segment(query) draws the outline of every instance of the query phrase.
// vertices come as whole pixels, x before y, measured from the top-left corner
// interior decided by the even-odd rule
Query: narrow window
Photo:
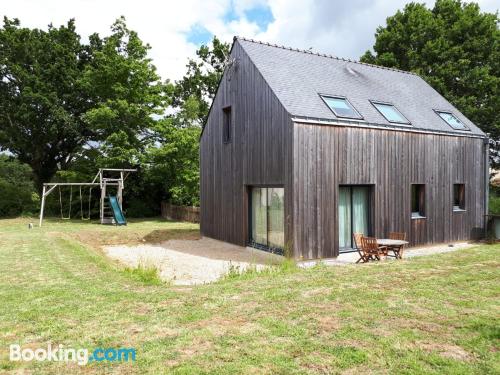
[[[335,116],[343,118],[362,119],[362,117],[359,113],[351,104],[346,98],[326,96],[320,95],[325,103],[335,115]]]
[[[222,130],[223,136],[223,142],[226,143],[230,143],[232,134],[231,133],[231,107],[229,106],[224,108],[223,109],[223,132]]]
[[[459,119],[450,112],[439,111],[435,111],[440,117],[443,120],[451,127],[454,129],[459,130],[469,130]]]
[[[410,123],[394,105],[390,104],[371,101],[372,105],[391,123],[396,123],[410,125]]]
[[[453,187],[453,195],[454,199],[453,204],[453,210],[456,211],[464,211],[465,209],[465,185],[463,184],[454,184]]]
[[[425,185],[421,184],[411,184],[411,211],[412,209],[411,216],[413,218],[425,218]]]

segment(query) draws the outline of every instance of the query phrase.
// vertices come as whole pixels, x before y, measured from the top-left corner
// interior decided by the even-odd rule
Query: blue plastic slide
[[[114,215],[115,221],[117,225],[127,225],[126,220],[121,209],[116,196],[109,195],[108,198]]]

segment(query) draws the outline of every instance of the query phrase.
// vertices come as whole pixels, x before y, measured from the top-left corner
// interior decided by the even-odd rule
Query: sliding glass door
[[[362,233],[368,236],[370,231],[369,224],[370,187],[366,186],[339,186],[339,193],[338,215],[339,233],[339,245],[340,251],[349,251],[354,247],[353,240],[353,233]]]
[[[252,187],[250,193],[250,205],[251,211],[250,230],[251,236],[250,241],[251,245],[268,250],[280,249],[284,248],[284,188],[270,188]]]

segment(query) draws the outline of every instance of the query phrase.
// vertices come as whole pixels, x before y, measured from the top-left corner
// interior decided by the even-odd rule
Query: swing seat
[[[70,190],[69,204],[68,211],[68,216],[64,216],[63,212],[62,195],[61,189],[59,185],[59,197],[60,207],[61,219],[64,220],[70,220],[71,218],[72,198],[73,194],[72,193],[73,188],[71,185]]]

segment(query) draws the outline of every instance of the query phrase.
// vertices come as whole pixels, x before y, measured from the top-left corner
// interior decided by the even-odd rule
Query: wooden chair
[[[353,233],[353,237],[354,243],[355,248],[360,256],[360,258],[355,262],[358,263],[361,261],[365,262],[364,258],[364,254],[362,251],[362,242],[363,234],[361,233]]]
[[[363,254],[361,259],[363,262],[367,262],[371,260],[380,260],[381,256],[386,255],[386,247],[380,247],[377,242],[377,239],[372,237],[362,237],[361,242],[362,244],[361,249],[361,253]]]
[[[391,246],[386,249],[393,252],[396,259],[402,259],[403,252],[404,248],[404,246]],[[389,239],[400,240],[406,241],[406,233],[402,232],[389,232]]]

